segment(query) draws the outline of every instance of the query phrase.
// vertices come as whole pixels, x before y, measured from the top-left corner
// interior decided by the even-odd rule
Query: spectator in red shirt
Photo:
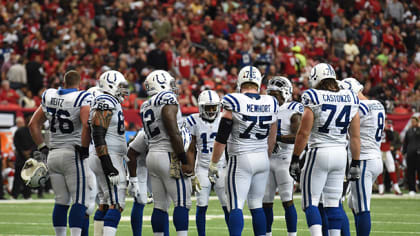
[[[188,54],[188,48],[186,47],[181,47],[180,50],[180,56],[176,58],[175,64],[176,66],[177,74],[182,78],[189,79],[191,75],[193,62],[189,55]]]
[[[191,42],[195,43],[199,43],[198,44],[202,42],[202,37],[206,35],[205,34],[202,24],[200,22],[200,18],[198,17],[194,17],[193,20],[193,24],[188,27],[188,30],[190,34],[190,38]]]
[[[383,67],[380,61],[381,60],[376,59],[375,61],[375,65],[371,68],[369,73],[371,81],[372,81],[372,87],[376,86],[377,84],[381,82],[384,74]]]
[[[288,78],[294,78],[296,75],[296,69],[295,67],[296,63],[296,59],[294,54],[290,50],[290,48],[286,48],[286,53],[282,54],[281,58],[282,66],[282,73],[286,75],[287,75]]]
[[[89,19],[93,19],[95,16],[95,11],[93,3],[89,2],[89,0],[81,0],[78,6],[79,12],[79,16],[85,16],[89,18]]]
[[[16,91],[10,88],[10,82],[7,80],[3,80],[1,84],[2,86],[1,90],[0,91],[0,104],[5,105],[13,104],[17,105],[19,100],[19,96],[16,92]]]
[[[213,34],[214,36],[219,37],[222,35],[223,31],[227,31],[228,29],[227,23],[226,22],[224,18],[223,19],[221,15],[218,15],[214,21],[212,26]]]

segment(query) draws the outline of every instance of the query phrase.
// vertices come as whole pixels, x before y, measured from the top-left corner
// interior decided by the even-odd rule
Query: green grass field
[[[420,196],[413,198],[402,196],[387,195],[383,196],[374,195],[372,202],[372,230],[371,235],[420,235]],[[53,200],[51,199],[29,201],[19,200],[12,200],[0,201],[0,236],[7,235],[54,235],[54,232],[51,221],[51,214],[53,207]],[[219,236],[228,234],[227,228],[223,218],[223,212],[217,200],[212,196],[207,214],[207,235]],[[273,235],[286,235],[286,227],[284,219],[284,212],[278,199],[276,199],[275,206],[275,217],[273,227]],[[129,199],[118,229],[117,236],[130,235],[131,231],[129,218],[132,204],[132,200]],[[300,208],[300,195],[297,195],[295,201],[298,214],[298,235],[309,235],[304,215]],[[144,213],[143,235],[152,235],[150,220],[153,205],[146,205]],[[250,213],[247,209],[244,210],[245,220],[245,224],[243,235],[253,235]],[[193,206],[190,212],[190,231],[189,235],[197,235],[195,224],[195,201],[193,201]],[[350,222],[352,235],[355,235],[353,217],[347,206],[345,206]],[[171,221],[170,225],[171,235],[175,235],[175,230]],[[93,235],[93,224],[91,219],[90,235]]]

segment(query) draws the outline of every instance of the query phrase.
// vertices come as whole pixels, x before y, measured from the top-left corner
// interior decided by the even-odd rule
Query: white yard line
[[[11,203],[16,204],[20,204],[41,203],[54,203],[54,199],[36,199],[28,200],[20,199],[18,200],[0,200],[0,205],[3,204],[9,204]],[[411,197],[407,195],[403,195],[401,196],[393,194],[389,194],[381,195],[375,194],[371,196],[374,199],[411,199],[420,200],[420,194],[415,195],[417,196]],[[210,200],[218,200],[218,196],[210,196]],[[128,202],[133,202],[133,198],[130,197],[125,200]],[[296,199],[301,199],[301,195],[297,195],[293,197]],[[192,201],[196,201],[196,197],[192,197]],[[280,200],[279,196],[275,196],[277,200]]]

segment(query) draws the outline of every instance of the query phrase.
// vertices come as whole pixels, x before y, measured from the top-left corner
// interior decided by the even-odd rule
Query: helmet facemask
[[[199,110],[200,108],[200,113],[203,118],[208,120],[211,121],[215,120],[218,115],[220,111],[220,104],[203,104],[205,105],[200,105]]]

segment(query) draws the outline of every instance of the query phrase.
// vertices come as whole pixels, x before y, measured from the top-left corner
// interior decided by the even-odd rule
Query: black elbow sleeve
[[[106,133],[107,131],[108,130],[103,127],[99,126],[93,126],[92,129],[92,136],[94,143],[95,147],[102,146],[102,145],[106,145],[105,138]]]
[[[226,144],[230,134],[232,130],[233,125],[233,121],[231,119],[223,118],[222,118],[220,122],[217,135],[215,140],[220,143],[225,144]]]

